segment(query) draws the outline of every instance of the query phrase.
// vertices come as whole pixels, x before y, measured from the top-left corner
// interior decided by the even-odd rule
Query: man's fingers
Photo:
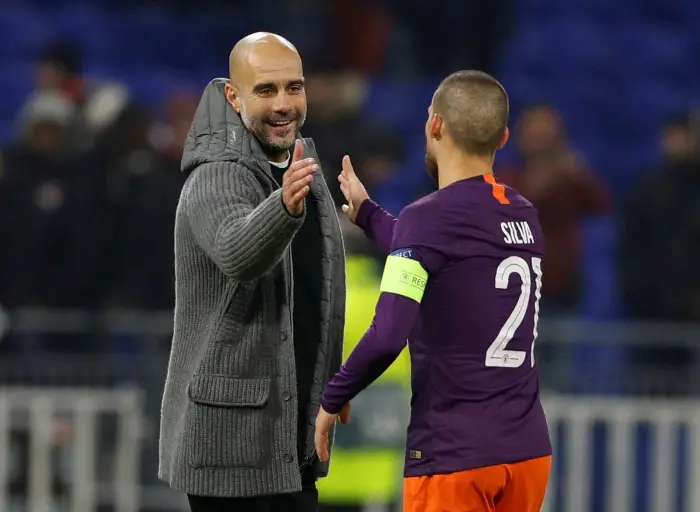
[[[348,179],[355,176],[355,172],[353,167],[349,156],[345,155],[343,158],[342,163],[343,172],[345,172]]]
[[[344,181],[340,181],[339,187],[341,191],[342,191],[346,198],[349,198],[350,187],[349,183],[343,180]]]
[[[294,205],[296,205],[300,203],[308,194],[310,190],[310,188],[308,185],[304,185],[301,189],[294,194],[293,193],[292,198],[290,202]]]
[[[318,170],[318,166],[313,158],[303,159],[292,163],[285,173],[284,172],[283,178],[289,179],[293,180],[305,175],[310,174]]]
[[[292,157],[292,163],[296,162],[302,159],[304,150],[302,141],[298,138],[295,142],[295,144]]]
[[[290,197],[303,187],[312,184],[314,171],[308,170],[305,172],[300,172],[284,177],[282,185],[283,195],[286,197]]]
[[[339,419],[342,424],[348,424],[350,420],[350,413],[351,409],[349,403],[347,403],[342,409],[339,415]]]
[[[287,196],[291,196],[304,186],[309,185],[313,179],[313,175],[307,175],[292,181],[287,181],[287,183],[283,184],[283,191]]]
[[[317,431],[315,437],[315,445],[317,454],[319,458],[322,462],[327,462],[328,458],[328,433],[322,433]]]
[[[313,179],[313,173],[316,166],[307,163],[295,172],[290,174],[285,173],[282,186],[284,202],[290,208],[294,208],[299,205],[308,194],[310,190],[310,184]]]
[[[306,158],[293,162],[285,172],[284,175],[290,175],[294,174],[298,172],[308,172],[313,168],[317,168],[316,161],[312,158]]]

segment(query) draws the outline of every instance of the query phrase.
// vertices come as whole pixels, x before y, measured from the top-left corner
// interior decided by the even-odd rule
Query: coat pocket
[[[189,405],[185,436],[188,441],[188,463],[194,467],[260,467],[270,458],[271,446],[270,418],[266,408],[270,394],[270,378],[240,378],[218,375],[197,374],[193,378],[188,388]]]

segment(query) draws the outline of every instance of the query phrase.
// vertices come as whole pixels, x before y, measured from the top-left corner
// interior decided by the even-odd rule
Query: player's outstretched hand
[[[348,402],[342,409],[339,414],[331,414],[327,412],[321,406],[316,420],[315,435],[315,447],[317,455],[322,462],[327,462],[329,458],[329,434],[336,420],[346,425],[350,420],[350,405]]]
[[[294,149],[291,164],[283,176],[282,185],[282,196],[285,207],[290,214],[295,216],[299,216],[303,213],[304,207],[304,201],[310,190],[310,184],[313,178],[313,173],[318,170],[318,166],[313,158],[303,159],[303,145],[301,140],[297,140]]]
[[[357,213],[362,202],[369,198],[367,191],[362,183],[356,175],[349,156],[345,155],[342,161],[342,171],[338,177],[340,184],[340,188],[348,204],[343,205],[342,209],[353,223],[356,221]]]

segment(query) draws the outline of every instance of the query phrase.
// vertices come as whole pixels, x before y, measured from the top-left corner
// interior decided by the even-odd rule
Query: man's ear
[[[500,149],[504,147],[508,141],[510,136],[510,132],[508,127],[506,127],[502,138],[499,144],[498,149]]]
[[[444,122],[443,118],[438,114],[434,113],[431,118],[429,131],[431,136],[439,141],[441,139]]]
[[[237,89],[229,83],[225,85],[225,95],[228,101],[232,106],[236,112],[240,114],[241,109],[240,100],[240,96]]]

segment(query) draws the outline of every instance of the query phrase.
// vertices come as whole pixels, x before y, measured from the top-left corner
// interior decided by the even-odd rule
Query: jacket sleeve
[[[187,217],[197,243],[225,275],[240,281],[250,281],[262,276],[276,265],[301,225],[305,215],[295,217],[289,214],[282,201],[280,188],[256,206],[256,181],[247,170],[227,161],[204,165],[195,171],[183,192]]]

